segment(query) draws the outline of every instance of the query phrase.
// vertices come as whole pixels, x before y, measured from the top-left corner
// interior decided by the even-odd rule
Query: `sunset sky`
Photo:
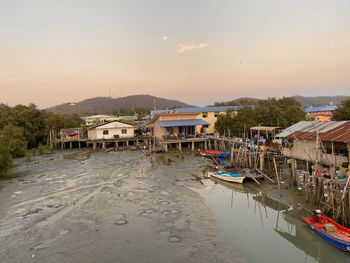
[[[43,108],[66,102],[74,102],[97,96],[117,96],[139,94],[148,94],[171,99],[177,99],[191,104],[200,105],[246,96],[261,98],[271,96],[308,95],[350,95],[350,0],[344,0],[122,0],[0,0],[0,102],[12,105],[34,103]]]

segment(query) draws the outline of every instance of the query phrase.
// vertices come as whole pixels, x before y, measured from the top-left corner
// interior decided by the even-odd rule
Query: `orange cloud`
[[[195,44],[191,43],[187,44],[182,44],[180,43],[178,48],[177,51],[178,53],[182,53],[196,49],[200,49],[204,48],[208,46],[208,43],[203,43]]]

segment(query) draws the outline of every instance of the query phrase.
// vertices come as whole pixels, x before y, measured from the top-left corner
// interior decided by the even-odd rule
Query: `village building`
[[[218,107],[202,107],[182,108],[178,108],[171,110],[154,110],[151,112],[151,116],[153,117],[159,114],[170,113],[188,113],[197,114],[195,119],[199,119],[205,121],[207,124],[206,133],[209,134],[214,134],[215,132],[215,124],[219,115],[224,115],[228,113],[226,112],[231,112],[232,116],[236,116],[238,111],[240,107],[238,106],[222,106]]]
[[[84,139],[86,139],[86,132],[84,129],[80,128],[68,128],[64,129],[61,129],[60,132],[60,138],[62,142],[66,142],[77,141]]]
[[[94,116],[90,116],[80,117],[85,121],[85,125],[88,126],[90,126],[97,125],[102,123],[114,121],[119,119],[115,116],[111,115],[92,115]]]
[[[275,137],[282,139],[282,154],[290,158],[301,160],[305,160],[313,163],[315,162],[329,166],[340,166],[349,161],[350,139],[350,121],[331,121],[327,122],[317,121],[301,121],[289,127]]]
[[[337,108],[337,106],[328,106],[316,107],[310,106],[312,107],[309,107],[304,110],[306,114],[307,119],[311,120],[320,121],[329,121],[331,120],[334,113]]]
[[[137,115],[123,116],[105,115],[92,115],[94,116],[89,116],[81,117],[84,121],[85,122],[85,126],[92,126],[108,122],[115,121],[125,122],[130,123],[134,123],[137,119]]]
[[[207,139],[206,138],[207,134],[206,130],[209,124],[201,119],[197,118],[200,113],[197,112],[193,113],[183,112],[185,113],[165,113],[159,114],[154,116],[150,123],[152,125],[153,133],[153,137],[156,145],[160,146],[164,151],[168,151],[168,146],[171,147],[175,145],[181,152],[182,144],[183,144],[194,150],[196,145],[203,144],[204,147],[207,147],[206,143]]]
[[[178,138],[180,139],[200,137],[206,137],[206,130],[208,123],[196,117],[200,114],[198,113],[170,113],[160,114],[155,116],[152,121],[153,125],[153,131],[154,137],[160,140],[173,139]]]
[[[111,121],[111,122],[99,124],[94,126],[87,129],[88,137],[89,140],[93,141],[98,140],[102,140],[123,138],[127,138],[134,137],[135,133],[135,127],[132,125],[117,121]]]

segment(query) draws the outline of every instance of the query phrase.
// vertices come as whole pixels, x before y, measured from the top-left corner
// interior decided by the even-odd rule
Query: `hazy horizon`
[[[256,0],[186,1],[146,0],[119,1],[105,0],[95,1],[84,0],[68,1],[38,0],[34,1],[14,0],[0,0],[0,102],[11,105],[32,103],[44,108],[68,102],[75,102],[97,96],[124,96],[140,94],[148,94],[169,99],[174,99],[200,106],[241,97],[254,97],[258,98],[300,95],[305,96],[323,96],[350,95],[350,15],[350,2],[345,0],[334,0],[284,1],[274,0],[260,1]]]

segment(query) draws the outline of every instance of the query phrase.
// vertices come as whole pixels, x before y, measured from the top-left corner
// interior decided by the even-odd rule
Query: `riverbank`
[[[34,157],[30,164],[26,164],[24,160],[16,160],[13,179],[2,181],[0,191],[0,254],[2,262],[244,262],[238,251],[229,244],[220,236],[214,215],[199,193],[193,190],[207,187],[196,180],[194,175],[201,176],[201,170],[206,164],[207,160],[184,153],[173,153],[154,155],[151,159],[138,152],[124,152],[94,153],[88,158],[72,158],[71,152],[64,151],[44,156]]]

